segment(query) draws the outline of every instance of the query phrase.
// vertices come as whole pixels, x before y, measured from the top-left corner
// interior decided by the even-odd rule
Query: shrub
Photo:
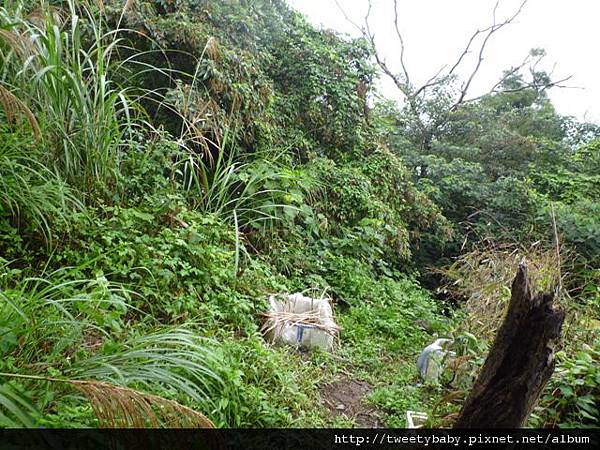
[[[600,413],[597,400],[600,396],[600,370],[597,363],[600,357],[600,340],[597,336],[595,341],[591,346],[583,344],[578,350],[572,349],[557,353],[558,364],[554,374],[530,420],[531,426],[544,427],[553,427],[557,426],[566,428],[597,427],[600,423]]]

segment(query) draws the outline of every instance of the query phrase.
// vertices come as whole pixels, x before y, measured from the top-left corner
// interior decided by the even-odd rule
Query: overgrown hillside
[[[472,383],[505,309],[509,282],[521,257],[528,258],[541,290],[561,286],[560,299],[568,314],[556,372],[531,421],[531,425],[599,426],[600,282],[600,128],[557,114],[544,90],[526,85],[522,74],[514,73],[501,91],[449,111],[447,122],[425,138],[412,111],[383,100],[372,87],[378,74],[369,40],[352,39],[313,27],[282,0],[204,0],[76,2],[11,0],[0,11],[0,426],[91,427],[106,425],[203,424],[201,413],[219,427],[405,426],[406,409],[429,412],[431,426],[450,425]],[[331,297],[342,335],[335,354],[268,345],[260,331],[269,294],[297,292]],[[451,337],[461,365],[445,372],[438,383],[423,383],[414,364],[422,348],[440,337]],[[166,406],[156,419],[142,407],[132,417],[122,406],[145,403]],[[444,103],[443,88],[429,104],[431,118]]]

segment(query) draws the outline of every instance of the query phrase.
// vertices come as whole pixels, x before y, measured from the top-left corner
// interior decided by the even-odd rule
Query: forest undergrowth
[[[0,7],[0,427],[194,426],[255,427],[406,426],[406,410],[428,412],[430,426],[451,425],[484,360],[510,296],[510,281],[523,257],[529,262],[539,290],[557,289],[567,316],[554,374],[529,422],[533,426],[599,426],[600,338],[600,127],[557,114],[545,90],[526,83],[527,72],[514,72],[502,90],[447,112],[447,123],[425,141],[413,111],[386,100],[372,86],[378,75],[370,42],[315,28],[283,1],[221,2],[194,0],[171,2],[97,2],[11,0]],[[342,332],[334,353],[268,344],[260,332],[269,294],[326,292]],[[422,348],[441,337],[451,338],[457,360],[435,383],[420,380],[415,363]],[[449,79],[426,99],[429,117],[439,113],[457,80]],[[355,395],[335,393],[348,379],[357,386]]]

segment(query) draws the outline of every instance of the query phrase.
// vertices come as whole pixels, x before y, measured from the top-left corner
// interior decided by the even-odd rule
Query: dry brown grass
[[[134,0],[126,0],[123,9],[123,14],[124,14],[130,11],[134,6]]]
[[[202,414],[173,400],[105,382],[92,380],[81,380],[63,379],[34,375],[7,373],[0,373],[4,377],[61,383],[69,385],[81,393],[91,404],[93,411],[99,422],[101,428],[214,428],[212,421]]]
[[[27,55],[27,51],[32,47],[28,45],[28,41],[22,37],[19,33],[13,30],[0,29],[0,39],[9,49],[13,51],[21,57],[25,57]]]
[[[264,313],[261,315],[267,319],[261,330],[263,334],[267,334],[276,329],[284,326],[285,324],[293,326],[298,325],[308,325],[326,332],[332,336],[337,340],[339,336],[340,327],[334,324],[328,324],[326,325],[321,322],[322,316],[317,312],[313,312],[297,313],[281,311],[282,312],[272,312]]]
[[[0,85],[0,104],[4,111],[8,123],[14,125],[18,123],[20,118],[25,117],[31,128],[36,140],[41,139],[41,131],[37,119],[27,105],[5,86]],[[14,30],[0,29],[0,41],[6,45],[12,52],[24,60],[33,53],[33,47],[27,37]]]
[[[24,116],[31,128],[35,138],[38,141],[41,137],[41,130],[37,120],[32,112],[25,103],[24,103],[5,87],[0,84],[0,103],[2,106],[6,115],[7,120],[9,124],[14,124],[18,123],[18,118]]]
[[[536,289],[543,291],[558,291],[558,287],[565,284],[564,279],[569,276],[569,271],[561,272],[560,258],[563,262],[561,270],[565,271],[565,261],[569,261],[568,252],[562,248],[559,254],[553,246],[545,247],[538,242],[529,247],[524,247],[514,244],[489,245],[464,254],[457,259],[452,265],[440,271],[448,282],[440,290],[461,302],[467,317],[464,327],[469,332],[480,338],[491,341],[502,321],[511,295],[510,288],[520,262],[527,261],[530,275]],[[565,306],[568,292],[559,291],[557,301]]]
[[[95,414],[103,428],[156,428],[160,427],[175,428],[214,428],[213,424],[205,415],[174,401],[128,388],[114,385],[104,382],[71,380],[66,382],[83,394],[91,404]]]
[[[206,45],[205,46],[205,51],[209,58],[210,58],[214,61],[220,61],[221,59],[221,52],[217,41],[216,38],[211,36],[207,41]]]

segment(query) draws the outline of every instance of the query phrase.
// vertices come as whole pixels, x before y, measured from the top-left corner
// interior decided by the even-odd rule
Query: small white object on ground
[[[406,420],[407,428],[411,429],[422,428],[427,420],[428,418],[427,413],[422,412],[418,412],[407,410],[406,413]]]

